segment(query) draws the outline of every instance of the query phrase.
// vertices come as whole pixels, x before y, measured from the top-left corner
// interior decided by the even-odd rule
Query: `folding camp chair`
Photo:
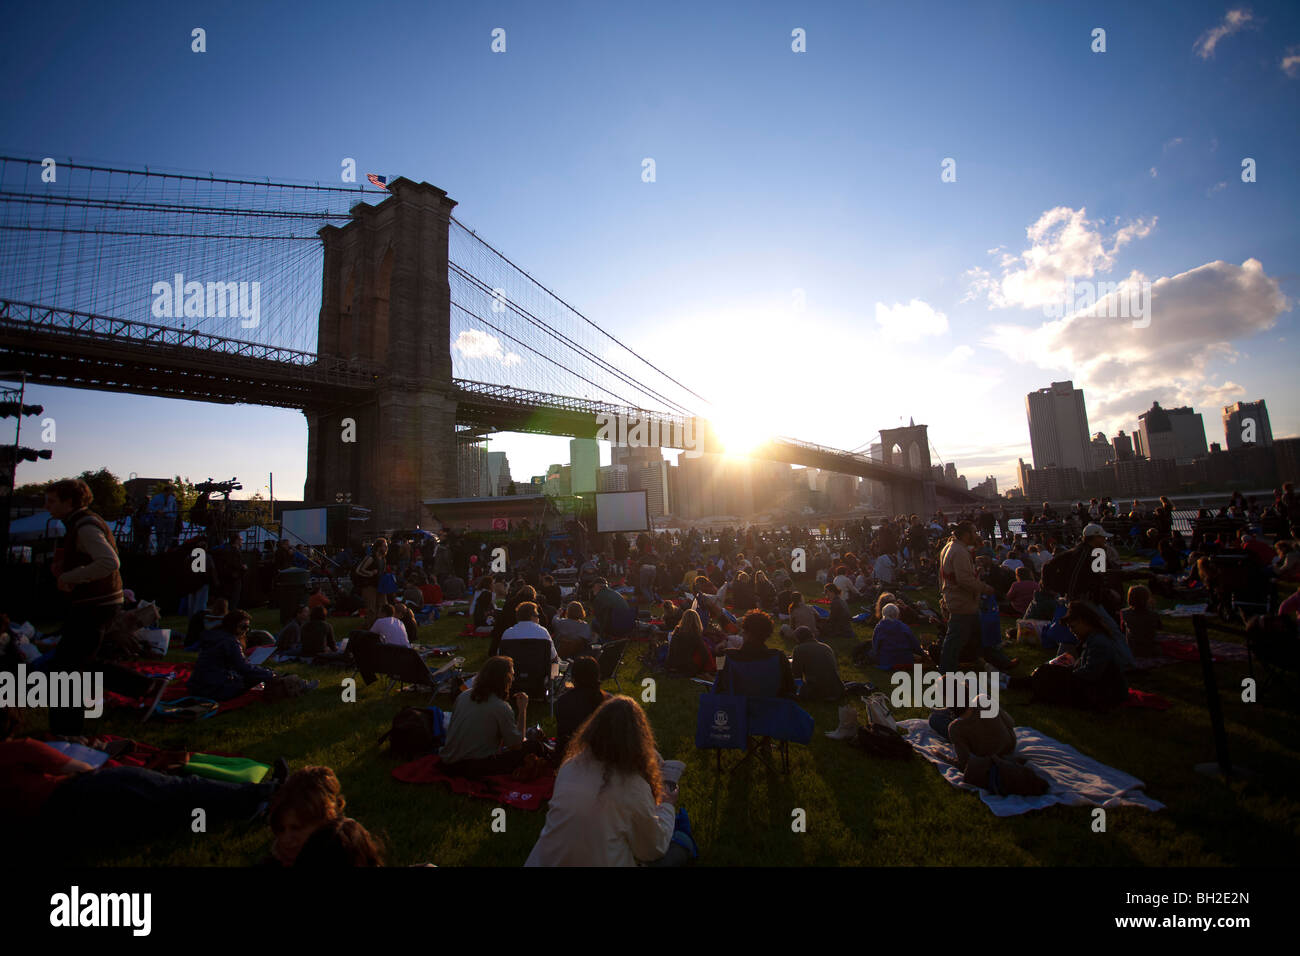
[[[602,682],[613,679],[620,694],[622,690],[617,671],[622,662],[629,641],[626,639],[611,642],[602,646],[598,663],[600,670],[600,678]]]
[[[414,648],[399,645],[381,644],[376,650],[376,674],[387,677],[386,693],[399,692],[408,685],[430,688],[430,704],[436,695],[439,682],[438,676],[431,672],[424,660]]]
[[[352,676],[359,674],[368,686],[377,679],[377,650],[382,644],[382,636],[376,632],[361,630],[354,630],[349,635],[346,653],[351,659],[355,668]]]
[[[759,661],[739,661],[731,656],[715,681],[715,693],[735,695],[746,699],[746,743],[744,756],[731,768],[730,773],[756,756],[771,769],[775,769],[770,759],[772,741],[777,740],[782,759],[782,773],[789,774],[789,742],[808,744],[811,740],[814,727],[813,718],[794,701],[780,696],[782,674],[779,658],[774,655]],[[717,769],[722,770],[721,749],[717,749]]]
[[[567,677],[567,671],[562,662],[552,662],[552,645],[549,640],[537,638],[504,641],[501,645],[500,654],[510,658],[514,662],[515,676],[512,687],[529,695],[530,699],[535,697],[547,700],[553,717],[555,700]]]

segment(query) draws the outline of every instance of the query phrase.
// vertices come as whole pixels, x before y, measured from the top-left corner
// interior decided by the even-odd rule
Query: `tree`
[[[270,502],[257,492],[244,502],[243,511],[248,520],[249,524],[258,524],[269,529],[272,522],[272,512]]]
[[[126,498],[125,488],[120,480],[106,468],[102,467],[97,471],[93,472],[89,470],[84,471],[77,477],[90,487],[93,495],[92,509],[106,518],[116,518],[121,514]]]

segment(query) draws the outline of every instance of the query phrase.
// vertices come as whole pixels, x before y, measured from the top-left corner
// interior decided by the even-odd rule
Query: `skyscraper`
[[[1208,454],[1202,416],[1186,406],[1166,409],[1153,402],[1152,408],[1139,416],[1139,428],[1135,436],[1140,454],[1152,460],[1171,460],[1181,464],[1191,462]]]
[[[1099,469],[1114,458],[1115,450],[1103,432],[1098,432],[1092,437],[1091,446],[1093,453],[1092,465],[1094,469]]]
[[[1128,435],[1121,429],[1114,439],[1114,457],[1116,461],[1125,461],[1134,459],[1134,449],[1132,436]]]
[[[1231,450],[1248,444],[1246,438],[1252,438],[1255,443],[1261,445],[1271,445],[1273,441],[1266,403],[1263,399],[1251,402],[1239,402],[1224,407],[1222,417],[1227,450]]]
[[[571,485],[569,493],[573,494],[594,493],[597,489],[598,469],[600,465],[599,443],[595,439],[575,438],[570,440]]]
[[[1042,468],[1054,465],[1061,468],[1072,467],[1081,472],[1093,470],[1093,459],[1085,401],[1083,391],[1073,387],[1072,381],[1052,383],[1050,387],[1036,390],[1025,398],[1034,468]]]

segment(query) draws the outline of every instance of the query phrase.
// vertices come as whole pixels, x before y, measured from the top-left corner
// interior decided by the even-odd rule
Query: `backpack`
[[[868,727],[859,727],[856,745],[870,755],[896,759],[909,759],[914,752],[907,740],[896,733],[879,725]]]
[[[437,752],[445,741],[444,715],[440,708],[431,706],[426,708],[407,707],[398,712],[393,719],[390,729],[378,741],[381,745],[385,739],[390,739],[390,751],[396,756],[406,759],[411,759]]]

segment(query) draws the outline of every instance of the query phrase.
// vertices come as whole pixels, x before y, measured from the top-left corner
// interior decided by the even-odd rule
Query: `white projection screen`
[[[649,530],[647,493],[643,490],[624,492],[596,493],[597,530],[601,533],[612,532],[636,532]]]
[[[282,511],[281,516],[283,535],[292,545],[303,544],[314,546],[322,546],[328,544],[327,531],[327,508],[322,508]]]

